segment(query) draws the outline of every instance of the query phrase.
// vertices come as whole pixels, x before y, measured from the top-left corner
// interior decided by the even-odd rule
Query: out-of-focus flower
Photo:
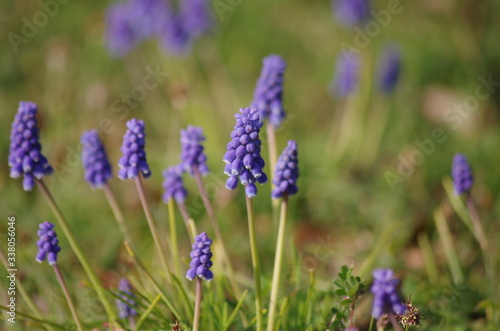
[[[23,187],[25,191],[30,191],[33,187],[36,179],[40,179],[47,175],[52,174],[53,170],[45,157],[41,152],[41,145],[39,141],[39,131],[37,117],[38,110],[36,104],[32,102],[21,101],[18,110],[11,127],[10,144],[10,149],[8,161],[10,168],[10,176],[13,178],[19,178],[23,175]]]
[[[204,232],[195,237],[195,242],[192,246],[192,251],[190,254],[191,260],[190,264],[190,268],[186,274],[186,278],[192,281],[196,276],[197,276],[204,280],[209,281],[213,279],[213,273],[209,270],[212,265],[212,260],[211,262],[212,254],[211,249],[212,241],[205,232]]]
[[[390,45],[385,47],[382,54],[378,67],[378,81],[379,87],[383,92],[388,94],[393,91],[398,81],[400,75],[401,67],[401,55],[399,50],[395,45]]]
[[[347,55],[341,54],[337,59],[335,74],[334,78],[331,84],[331,90],[332,94],[338,97],[346,97],[358,90],[360,69],[360,60],[358,55],[354,54]]]
[[[282,123],[286,116],[285,110],[283,104],[283,94],[284,72],[286,68],[286,63],[283,58],[277,55],[271,55],[263,59],[263,65],[261,73],[257,83],[251,107],[259,110],[262,120],[269,119],[270,123],[277,129]]]
[[[119,165],[120,169],[118,175],[119,179],[133,179],[141,173],[146,179],[152,175],[146,160],[145,143],[144,123],[142,120],[132,119],[127,122],[127,130],[124,136],[122,146],[121,148],[122,156],[119,161]]]
[[[344,26],[351,27],[360,24],[367,20],[370,11],[370,7],[369,0],[333,0],[333,10],[334,16],[339,23]]]
[[[293,195],[297,193],[298,189],[296,183],[299,175],[297,151],[297,144],[294,140],[290,140],[278,159],[276,166],[275,175],[273,181],[275,188],[271,194],[273,199],[279,198],[286,194],[287,195]]]
[[[245,186],[246,195],[250,198],[254,197],[258,191],[255,182],[262,184],[267,182],[267,177],[263,170],[265,163],[261,155],[261,142],[259,138],[260,129],[263,124],[259,117],[259,111],[255,108],[241,108],[240,114],[236,114],[236,124],[231,134],[232,139],[227,145],[227,151],[222,159],[226,164],[224,171],[229,177],[226,182],[226,188],[233,190],[237,187],[239,178],[241,184]]]
[[[84,179],[94,188],[101,188],[112,176],[112,170],[105,150],[101,140],[99,137],[97,130],[91,130],[83,133],[81,137],[82,149],[82,161],[84,169]]]
[[[211,2],[206,0],[181,0],[180,5],[179,14],[184,25],[185,29],[191,38],[195,38],[199,37],[209,31],[213,24],[213,16],[211,10]]]
[[[465,194],[471,191],[473,183],[473,174],[471,168],[465,155],[460,154],[456,154],[453,159],[452,166],[452,176],[454,184],[455,191],[457,195]]]
[[[161,25],[160,32],[158,35],[159,41],[162,47],[166,52],[178,55],[183,55],[187,53],[191,47],[192,40],[184,24],[183,19],[179,14],[175,12],[170,2],[169,1],[165,16],[160,23]]]
[[[115,300],[119,311],[119,317],[124,319],[138,315],[135,309],[137,305],[134,300],[135,296],[132,291],[132,287],[130,283],[126,278],[120,279],[118,289],[120,293],[118,293],[119,299]]]
[[[56,265],[57,261],[57,255],[61,249],[58,244],[57,234],[53,229],[55,225],[47,221],[40,224],[38,232],[39,240],[37,241],[38,251],[36,257],[36,261],[41,262],[47,258],[48,263],[52,266]]]
[[[180,140],[182,145],[181,156],[181,166],[183,170],[188,172],[192,176],[194,176],[196,167],[201,175],[207,175],[209,171],[208,167],[206,163],[207,158],[204,152],[204,146],[201,144],[206,140],[202,130],[200,127],[188,126],[186,130],[181,130],[181,138]]]
[[[107,10],[106,15],[106,42],[109,52],[114,56],[121,57],[130,51],[140,40],[140,35],[132,18],[130,2],[120,2],[111,5]]]
[[[182,172],[179,165],[167,168],[163,173],[164,180],[163,185],[164,192],[163,196],[163,200],[166,204],[171,197],[178,203],[184,203],[187,196],[187,191],[184,186],[181,176]]]
[[[398,279],[394,278],[394,272],[390,269],[379,268],[372,272],[374,278],[371,290],[374,296],[373,305],[372,316],[377,319],[381,317],[385,313],[391,313],[393,312],[397,315],[404,314],[406,309],[397,292]]]

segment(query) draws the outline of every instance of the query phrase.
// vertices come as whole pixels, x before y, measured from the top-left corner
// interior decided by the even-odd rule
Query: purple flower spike
[[[197,276],[204,280],[209,281],[213,279],[213,273],[209,270],[212,265],[211,257],[212,259],[212,254],[210,246],[212,245],[212,241],[205,232],[204,232],[195,237],[195,242],[192,246],[192,251],[190,255],[191,258],[190,267],[186,274],[186,278],[191,281]]]
[[[254,98],[250,107],[258,109],[263,120],[269,118],[270,123],[276,128],[280,127],[286,116],[285,110],[283,104],[283,92],[284,72],[286,68],[286,63],[283,58],[277,55],[271,55],[263,59],[263,66],[254,94]]]
[[[333,7],[334,15],[337,21],[343,26],[352,27],[359,24],[365,22],[369,15],[370,7],[369,0],[333,0]]]
[[[39,240],[37,241],[38,251],[36,257],[36,261],[41,262],[47,258],[48,263],[52,266],[56,265],[57,261],[57,255],[61,249],[58,245],[58,241],[56,232],[53,229],[55,225],[47,221],[40,224],[38,232]]]
[[[167,10],[165,11],[165,15],[160,22],[161,27],[158,36],[163,49],[168,53],[171,53],[175,55],[183,55],[187,53],[191,47],[191,39],[183,21],[183,18],[175,12],[170,2],[168,2]]]
[[[335,72],[335,76],[331,84],[331,90],[332,94],[338,97],[346,97],[353,93],[357,91],[359,83],[360,60],[358,55],[354,54],[349,55],[345,55],[341,54],[337,60]]]
[[[38,112],[36,104],[32,102],[21,101],[16,115],[12,124],[10,139],[10,149],[8,161],[10,168],[10,177],[15,178],[20,178],[23,174],[23,187],[25,191],[31,191],[35,183],[35,179],[40,179],[47,175],[52,174],[53,170],[45,157],[41,152],[41,145],[39,142],[39,133],[38,122],[36,116]]]
[[[136,33],[139,40],[143,40],[154,37],[163,33],[162,28],[163,27],[162,22],[169,16],[169,2],[162,0],[129,0],[128,4],[130,20],[133,22]]]
[[[180,3],[180,12],[179,14],[184,24],[185,28],[189,35],[193,38],[199,37],[205,33],[209,31],[213,24],[213,16],[210,7],[211,1],[203,0],[181,0]]]
[[[397,292],[398,279],[394,278],[394,272],[390,269],[379,268],[372,272],[374,278],[371,290],[374,296],[372,316],[377,319],[381,317],[385,313],[393,312],[397,315],[404,314],[406,309],[404,304],[401,301]]]
[[[90,184],[92,188],[101,188],[112,176],[111,166],[101,140],[99,137],[97,130],[91,130],[83,133],[81,139],[82,147],[82,160],[85,173],[84,176],[85,180]]]
[[[394,45],[390,45],[385,48],[382,55],[381,59],[379,63],[378,83],[380,88],[383,92],[388,94],[393,91],[398,81],[400,73],[401,67],[401,55],[398,48]]]
[[[226,182],[226,188],[233,190],[237,187],[238,178],[246,188],[246,193],[249,198],[255,197],[257,189],[254,183],[265,184],[268,179],[263,170],[265,163],[260,153],[261,149],[261,142],[259,138],[260,129],[263,125],[259,116],[259,111],[255,108],[241,108],[240,114],[236,114],[236,124],[231,134],[231,140],[227,145],[227,151],[222,159],[226,164],[224,172],[229,176]]]
[[[181,166],[183,170],[188,172],[193,177],[195,173],[195,167],[197,167],[200,174],[205,176],[210,172],[206,163],[207,158],[204,152],[204,148],[202,144],[205,139],[202,129],[200,127],[188,126],[186,130],[181,130],[181,138],[180,140],[182,145],[181,158]]]
[[[134,21],[131,16],[131,8],[130,3],[126,2],[116,3],[108,8],[106,15],[106,41],[109,52],[114,56],[119,57],[123,56],[129,52],[140,40],[138,31]]]
[[[119,161],[120,171],[119,169],[118,177],[123,180],[128,179],[133,179],[141,173],[146,179],[152,175],[146,160],[145,143],[144,123],[142,120],[132,119],[127,122],[127,130],[124,136],[122,146],[121,148],[122,156]]]
[[[454,184],[456,194],[458,195],[465,194],[469,193],[472,187],[473,183],[473,174],[470,166],[467,159],[464,155],[460,154],[456,154],[453,159],[452,168],[452,176]]]
[[[137,315],[135,308],[137,305],[134,300],[135,296],[132,291],[132,287],[130,283],[127,279],[123,278],[119,281],[118,291],[120,291],[119,295],[120,299],[117,299],[116,302],[119,312],[119,318],[126,319]]]
[[[276,199],[281,197],[284,195],[293,195],[297,193],[298,189],[296,184],[299,174],[297,152],[297,143],[291,139],[285,149],[284,149],[277,162],[273,183],[275,187],[271,194],[272,198]]]
[[[173,166],[166,169],[163,173],[164,180],[163,185],[164,192],[163,197],[163,202],[168,203],[169,199],[172,198],[178,203],[184,203],[187,196],[187,191],[184,186],[181,175],[182,173],[180,166]]]

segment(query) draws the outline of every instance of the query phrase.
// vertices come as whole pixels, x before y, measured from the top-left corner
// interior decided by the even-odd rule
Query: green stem
[[[460,262],[458,256],[454,247],[452,238],[447,222],[446,218],[441,209],[439,209],[434,212],[434,217],[437,229],[442,242],[447,261],[453,277],[454,284],[460,284],[464,282],[464,278]]]
[[[163,268],[165,273],[165,276],[168,282],[171,283],[171,272],[168,265],[164,251],[159,238],[157,229],[149,208],[146,198],[140,175],[135,178],[136,186],[142,206],[154,241],[156,248],[158,254]]]
[[[98,296],[107,314],[109,320],[111,324],[115,324],[116,317],[107,299],[103,289],[100,284],[96,276],[78,243],[75,239],[66,220],[46,186],[42,180],[36,180],[37,185],[46,199],[49,205],[56,217],[62,230],[75,254],[79,260]]]
[[[197,281],[196,282],[196,291],[195,308],[193,324],[193,331],[198,331],[199,329],[200,314],[201,310],[202,292],[202,280],[200,277],[196,277]]]
[[[288,196],[285,194],[282,199],[281,204],[281,209],[278,232],[276,248],[276,253],[275,257],[273,274],[269,308],[268,322],[267,327],[267,331],[274,331],[274,325],[275,315],[277,310],[278,304],[278,299],[280,280],[281,271],[285,239],[286,229],[286,223],[288,207]]]
[[[108,182],[106,182],[103,187],[104,192],[109,204],[115,218],[124,237],[124,239],[130,243],[132,243],[130,233],[127,228],[123,214],[115,196]]]
[[[255,296],[256,318],[256,331],[263,331],[262,310],[262,295],[261,291],[260,268],[260,264],[258,254],[256,238],[255,231],[255,223],[253,209],[253,204],[251,198],[246,197],[247,212],[248,220],[249,236],[252,259],[253,270],[254,274],[255,288]]]
[[[369,330],[367,331],[372,331],[372,330],[374,323],[375,320],[372,316],[371,318],[369,328]]]
[[[176,275],[180,276],[180,265],[178,249],[178,242],[177,237],[176,222],[174,206],[174,202],[171,197],[168,202],[169,221],[170,233],[170,243],[171,247],[170,247],[172,254],[172,258],[175,269]]]
[[[194,243],[194,239],[197,235],[197,231],[196,226],[194,222],[190,216],[184,204],[182,203],[178,203],[178,206],[182,216],[183,217],[186,228],[190,237],[190,241]]]
[[[76,311],[74,304],[72,300],[61,271],[57,265],[54,265],[53,267],[57,278],[65,296],[68,304],[68,306],[73,316],[73,318],[79,331],[83,331],[84,330],[77,314]]]

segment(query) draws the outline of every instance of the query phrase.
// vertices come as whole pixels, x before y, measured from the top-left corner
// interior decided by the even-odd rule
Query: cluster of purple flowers
[[[134,300],[135,295],[132,291],[132,287],[130,283],[126,278],[120,279],[118,289],[120,293],[118,294],[119,298],[116,302],[119,312],[119,317],[124,319],[138,315],[135,309],[137,305]]]
[[[35,183],[35,179],[40,179],[45,176],[51,174],[53,171],[46,158],[41,154],[41,145],[39,142],[39,131],[37,118],[38,110],[36,104],[32,102],[21,101],[19,105],[18,111],[12,124],[10,139],[10,151],[8,161],[10,168],[10,177],[15,178],[24,177],[23,182],[23,189],[27,191],[31,191]]]
[[[97,130],[91,130],[83,133],[81,139],[82,147],[82,161],[84,169],[84,179],[94,188],[101,188],[112,176],[112,170],[105,150],[101,140],[99,137]]]
[[[178,203],[183,203],[187,197],[187,191],[184,186],[182,178],[182,171],[180,166],[172,166],[163,171],[163,178],[164,176],[163,187],[164,191],[163,196],[163,200],[166,204],[171,197]]]
[[[394,278],[394,272],[390,269],[379,268],[373,271],[373,284],[370,291],[374,294],[372,316],[377,319],[381,317],[385,313],[395,313],[396,315],[400,315],[404,313],[406,309],[404,304],[401,301],[397,291],[398,279]]]
[[[297,193],[298,189],[296,184],[299,174],[297,152],[297,144],[294,140],[290,140],[277,161],[275,175],[273,181],[275,188],[272,192],[272,198],[279,198],[285,195],[293,195]]]
[[[132,119],[127,122],[127,130],[123,138],[123,142],[121,148],[122,156],[119,161],[119,165],[120,169],[118,173],[118,177],[123,180],[128,179],[133,179],[141,173],[146,178],[150,177],[151,173],[146,159],[145,144],[144,123],[142,120]]]
[[[366,21],[369,15],[370,11],[370,7],[369,0],[333,0],[333,12],[335,17],[340,24],[344,26],[350,27],[358,25]]]
[[[378,85],[381,90],[385,93],[389,94],[393,91],[398,81],[400,75],[401,67],[401,55],[399,50],[397,46],[393,45],[386,45],[383,50],[381,57],[379,61],[378,70]]]
[[[212,241],[205,232],[204,232],[195,237],[195,242],[192,246],[192,251],[190,254],[191,260],[190,264],[190,268],[186,274],[186,278],[192,281],[196,276],[200,277],[202,279],[209,281],[213,279],[213,273],[209,270],[212,265],[212,260],[211,262],[212,254],[211,249]]]
[[[237,187],[239,178],[241,184],[245,186],[246,195],[250,198],[254,197],[257,192],[255,182],[262,184],[266,183],[268,179],[263,170],[265,163],[261,155],[261,142],[259,138],[260,129],[264,123],[260,120],[259,111],[255,108],[241,108],[240,114],[236,114],[236,124],[231,134],[231,140],[227,145],[227,151],[222,159],[226,164],[224,171],[229,177],[226,182],[226,188],[233,190]]]
[[[465,155],[460,154],[456,154],[453,159],[452,166],[452,176],[454,184],[455,191],[457,195],[466,194],[471,190],[474,181],[473,176],[472,170],[469,164],[467,159]]]
[[[214,23],[208,0],[180,0],[177,7],[169,0],[127,0],[112,5],[108,8],[106,18],[106,38],[109,51],[116,56],[123,56],[139,43],[144,40],[151,38],[157,38],[166,51],[176,54],[183,54],[188,50],[192,41],[208,31]]]
[[[57,255],[61,249],[58,245],[59,241],[58,241],[56,232],[53,229],[55,225],[47,221],[40,224],[38,232],[39,240],[37,241],[38,251],[36,255],[36,261],[41,262],[47,258],[48,263],[52,266],[56,265],[57,261]]]
[[[201,143],[206,140],[200,127],[196,127],[189,125],[186,130],[181,130],[181,138],[180,140],[182,145],[181,152],[181,168],[192,176],[194,176],[197,169],[201,175],[206,175],[209,173],[209,169],[206,163],[207,158],[204,152],[204,147]]]

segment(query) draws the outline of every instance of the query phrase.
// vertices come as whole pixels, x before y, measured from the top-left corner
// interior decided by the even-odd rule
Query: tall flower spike
[[[468,193],[471,189],[473,184],[473,174],[471,168],[465,155],[460,154],[456,154],[453,159],[452,168],[452,176],[454,184],[456,194],[459,195]]]
[[[370,8],[369,0],[333,0],[333,9],[334,15],[337,21],[342,25],[348,27],[352,27],[359,24],[365,22],[369,15]]]
[[[241,184],[245,186],[246,195],[250,198],[254,197],[257,192],[255,182],[262,184],[266,183],[268,179],[263,170],[265,163],[261,155],[261,142],[259,138],[260,129],[263,124],[260,119],[259,112],[256,108],[241,108],[239,114],[235,114],[236,124],[231,134],[232,139],[227,145],[227,151],[222,159],[226,164],[224,172],[229,176],[226,182],[226,188],[233,190],[237,187],[239,178]]]
[[[94,188],[101,188],[112,176],[112,170],[105,150],[101,140],[99,137],[97,130],[90,130],[83,133],[81,137],[82,149],[82,161],[84,169],[84,179]]]
[[[183,181],[181,176],[182,172],[179,166],[173,166],[166,169],[163,173],[164,180],[163,185],[164,192],[163,196],[163,200],[166,204],[171,197],[178,203],[184,203],[187,196],[187,191],[184,186]]]
[[[119,298],[115,301],[119,311],[119,317],[124,319],[138,315],[135,309],[137,305],[134,300],[135,296],[132,291],[132,287],[130,283],[126,278],[120,279],[118,289],[121,292],[118,294]]]
[[[191,281],[197,276],[204,280],[209,281],[213,279],[213,273],[209,270],[212,265],[211,257],[212,259],[212,254],[210,246],[212,245],[212,241],[205,232],[204,232],[195,237],[195,242],[192,246],[192,251],[190,254],[191,260],[190,264],[190,268],[186,274],[186,278]]]
[[[277,55],[271,55],[263,59],[263,65],[261,73],[257,83],[251,107],[259,110],[262,120],[267,119],[268,118],[271,124],[277,129],[282,123],[286,116],[285,110],[283,104],[283,92],[284,72],[286,68],[286,63],[283,58]]]
[[[123,180],[128,179],[132,179],[136,177],[141,173],[146,178],[150,177],[151,173],[148,164],[146,160],[145,143],[144,123],[142,120],[132,119],[127,122],[127,130],[124,136],[122,146],[121,148],[122,156],[119,161],[120,171],[119,169],[118,177]]]
[[[272,198],[276,199],[282,197],[284,194],[289,195],[297,194],[298,190],[296,183],[299,175],[297,151],[297,143],[293,140],[289,140],[286,148],[284,149],[277,162],[273,183],[275,187],[271,194]]]
[[[56,265],[57,261],[57,255],[61,249],[58,245],[58,241],[56,232],[53,229],[55,225],[47,221],[40,224],[38,232],[39,240],[37,241],[38,251],[36,257],[36,261],[41,262],[47,258],[48,263],[52,266]]]
[[[106,15],[106,42],[109,52],[114,56],[119,57],[123,56],[127,53],[139,42],[140,38],[132,16],[131,6],[129,2],[120,2],[112,4],[107,10]]]
[[[331,84],[331,90],[332,94],[338,97],[346,97],[353,93],[357,91],[359,83],[360,60],[358,55],[354,54],[345,55],[341,53],[337,59],[334,79]]]
[[[390,45],[385,47],[382,54],[379,64],[378,69],[378,83],[380,88],[383,92],[388,94],[393,91],[398,81],[400,73],[401,67],[401,55],[399,49],[394,45]]]
[[[182,145],[181,156],[181,166],[183,170],[188,172],[192,176],[194,176],[195,172],[194,170],[196,166],[201,175],[206,175],[209,173],[209,169],[206,163],[207,158],[204,152],[204,147],[202,144],[205,139],[202,129],[200,127],[188,126],[186,130],[181,130],[181,138],[180,140]]]
[[[372,316],[377,319],[381,317],[385,313],[393,312],[397,315],[404,314],[406,309],[397,292],[398,279],[394,278],[394,272],[390,269],[379,268],[372,272],[374,278],[371,290],[374,296],[373,305]]]
[[[191,39],[187,30],[183,22],[183,18],[179,14],[174,11],[171,1],[168,1],[167,9],[164,18],[160,22],[161,27],[158,36],[161,45],[165,52],[174,54],[175,55],[183,55],[187,53],[191,46]]]
[[[40,179],[45,176],[51,174],[53,171],[46,158],[41,154],[41,145],[39,142],[39,131],[37,117],[38,110],[36,104],[32,102],[21,101],[16,115],[12,124],[10,139],[10,151],[8,161],[10,168],[10,176],[13,178],[20,178],[23,174],[23,187],[25,191],[30,191],[34,187],[35,179]]]
[[[195,38],[200,36],[207,32],[212,27],[213,23],[213,16],[211,10],[211,1],[205,0],[181,0],[180,5],[179,14],[181,18],[187,32],[191,38]]]

